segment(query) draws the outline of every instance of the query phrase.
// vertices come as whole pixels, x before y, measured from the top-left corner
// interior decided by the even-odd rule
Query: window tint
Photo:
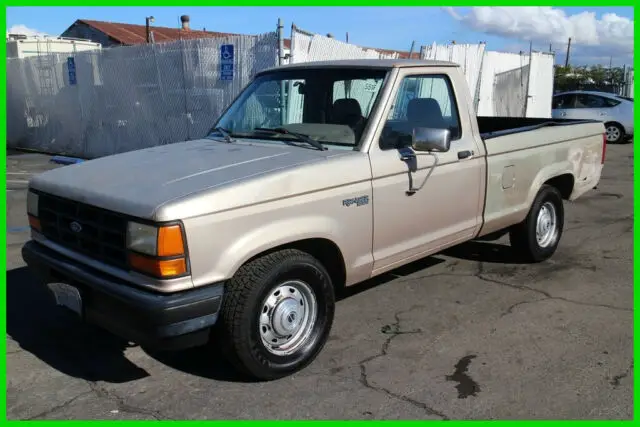
[[[408,77],[403,80],[396,96],[395,103],[392,107],[384,127],[380,142],[381,149],[392,149],[404,147],[411,144],[414,129],[422,127],[449,129],[451,133],[451,140],[458,140],[461,136],[461,127],[455,97],[449,79],[442,75],[429,75],[425,76],[414,76]]]
[[[599,96],[588,94],[579,94],[576,99],[576,108],[608,108],[613,107],[619,104],[621,102]]]
[[[553,101],[551,104],[551,108],[568,108],[569,104],[569,102],[571,99],[570,95],[559,95],[553,97]]]
[[[574,96],[572,95],[558,95],[553,98],[552,107],[554,109],[564,109],[573,108],[573,102]]]

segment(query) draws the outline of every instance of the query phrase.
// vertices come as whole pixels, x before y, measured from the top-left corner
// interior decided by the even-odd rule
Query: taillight
[[[604,164],[605,162],[606,152],[607,142],[606,137],[606,133],[603,133],[603,140],[602,153],[601,164]]]

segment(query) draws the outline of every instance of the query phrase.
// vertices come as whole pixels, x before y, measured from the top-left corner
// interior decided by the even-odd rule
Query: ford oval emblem
[[[78,222],[72,221],[69,226],[72,232],[73,231],[74,233],[78,233],[82,231],[82,226]]]

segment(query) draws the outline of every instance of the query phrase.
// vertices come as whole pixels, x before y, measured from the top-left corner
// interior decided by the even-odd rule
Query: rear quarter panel
[[[559,126],[552,126],[494,138],[486,140],[487,158],[487,183],[484,222],[480,235],[485,235],[505,228],[524,220],[535,197],[543,184],[553,178],[568,174],[574,178],[574,186],[568,200],[574,200],[598,184],[602,169],[601,163],[604,126],[598,122]]]

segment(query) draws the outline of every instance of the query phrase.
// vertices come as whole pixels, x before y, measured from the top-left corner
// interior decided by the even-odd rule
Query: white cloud
[[[474,7],[465,15],[461,15],[454,8],[444,8],[452,17],[476,31],[518,40],[529,40],[540,43],[560,45],[566,45],[568,38],[572,38],[572,46],[579,47],[581,51],[597,56],[601,54],[608,55],[632,55],[634,43],[634,20],[611,13],[604,14],[599,20],[594,12],[586,11],[572,15],[568,15],[561,9],[550,7]]]
[[[11,34],[21,34],[29,36],[46,36],[47,34],[38,30],[30,28],[22,24],[17,24],[19,25],[14,25],[7,29],[7,32]]]

